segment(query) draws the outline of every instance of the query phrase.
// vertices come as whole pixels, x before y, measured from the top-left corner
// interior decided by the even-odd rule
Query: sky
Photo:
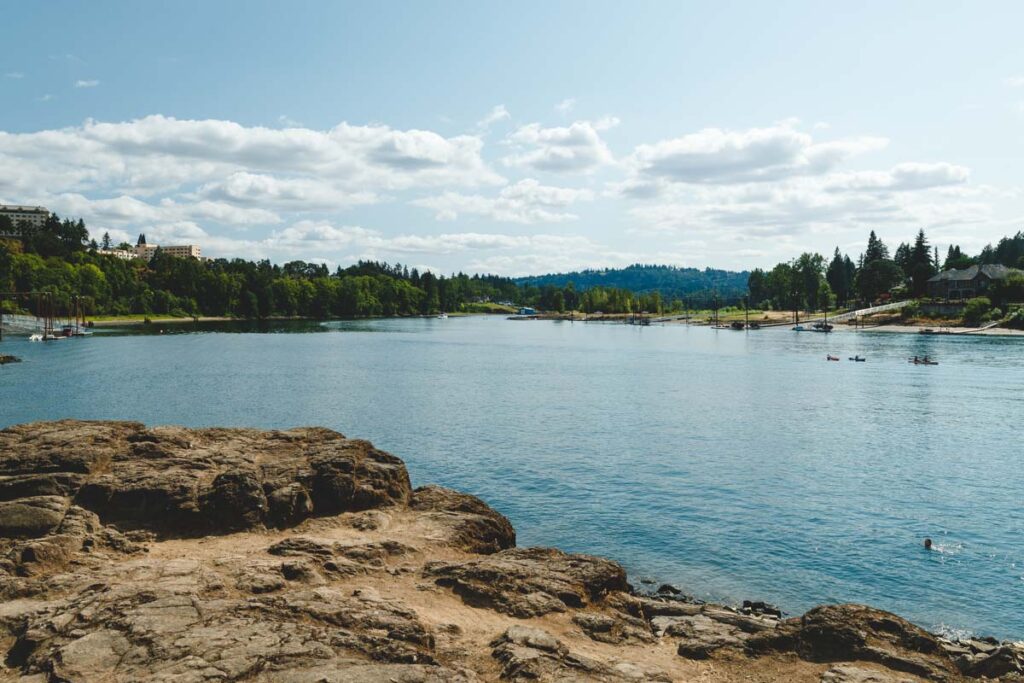
[[[207,256],[317,261],[333,267],[368,258],[436,270],[520,275],[645,263],[738,269],[768,267],[806,251],[861,253],[872,228],[892,248],[923,230],[942,251],[953,242],[970,252],[1024,228],[1024,5],[1018,2],[602,2],[360,2],[320,1],[118,2],[4,2],[0,66],[0,202],[46,206],[63,217],[82,217],[93,234],[132,242],[143,231],[151,244],[199,244]]]

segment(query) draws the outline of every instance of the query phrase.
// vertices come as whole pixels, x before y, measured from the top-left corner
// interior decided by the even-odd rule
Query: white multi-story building
[[[101,248],[96,250],[98,254],[113,256],[123,260],[131,260],[137,258],[136,254],[134,250],[118,249],[103,249]]]
[[[40,227],[45,224],[50,215],[49,210],[41,206],[32,206],[6,205],[0,204],[0,216],[5,216],[9,218],[15,231],[10,236],[19,236],[18,225],[24,221],[36,227]]]
[[[180,258],[191,258],[202,259],[201,248],[197,245],[148,245],[144,234],[140,234],[134,251],[137,258],[145,259],[147,261],[151,260],[158,247],[163,253]]]

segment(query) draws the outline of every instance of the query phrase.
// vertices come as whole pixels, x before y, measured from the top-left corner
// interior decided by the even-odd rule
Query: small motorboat
[[[446,313],[441,313],[436,316],[438,320],[439,319],[448,319],[448,314]]]
[[[31,342],[39,342],[43,341],[43,335],[39,334],[32,334],[29,338],[30,343]]]
[[[741,331],[745,329],[745,324],[740,321],[735,321],[731,323],[730,328],[733,330]]]
[[[864,357],[860,357],[859,355],[855,355],[857,356],[847,358],[849,361],[860,362],[866,362],[866,358]]]
[[[830,355],[826,355],[828,356],[826,357],[828,361],[840,361],[840,358],[835,356]]]
[[[801,325],[797,325],[792,328],[792,331],[802,332],[807,330]]]

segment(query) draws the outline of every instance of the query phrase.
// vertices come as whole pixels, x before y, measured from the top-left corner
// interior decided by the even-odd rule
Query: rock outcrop
[[[46,682],[147,681],[182,683],[220,681],[469,683],[475,681],[805,681],[883,683],[980,677],[1021,680],[1023,650],[1011,643],[942,640],[891,614],[856,605],[824,606],[787,620],[772,606],[752,602],[739,609],[696,603],[674,587],[662,586],[653,597],[634,593],[621,566],[608,560],[543,548],[517,548],[510,521],[475,497],[432,485],[412,490],[403,462],[367,443],[324,429],[285,430],[147,428],[138,423],[61,421],[0,429],[0,681]]]

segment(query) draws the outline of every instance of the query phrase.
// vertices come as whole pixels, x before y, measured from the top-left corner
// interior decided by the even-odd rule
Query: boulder
[[[752,637],[746,643],[747,650],[755,654],[773,651],[790,651],[807,660],[817,662],[867,661],[879,663],[891,669],[927,678],[943,679],[956,672],[956,667],[937,637],[893,614],[861,605],[843,604],[822,606],[811,610],[801,617],[781,622],[778,628]]]
[[[13,538],[38,538],[54,530],[61,523],[69,506],[69,499],[59,496],[33,496],[0,503],[0,537]]]
[[[514,547],[516,540],[515,531],[508,519],[491,508],[477,497],[437,486],[426,486],[415,489],[409,506],[414,510],[431,514],[448,522],[453,529],[450,541],[453,545],[469,552],[487,554]]]
[[[488,608],[520,618],[527,618],[595,603],[610,591],[627,591],[626,573],[621,566],[608,560],[580,554],[569,554],[551,548],[517,548],[503,551],[472,561],[458,563],[434,562],[425,566],[424,575],[442,586],[449,587],[469,605]]]
[[[138,423],[68,420],[40,425],[18,425],[0,431],[0,521],[0,536],[44,534],[58,521],[56,506],[50,515],[26,509],[26,499],[61,496],[123,528],[147,528],[165,536],[191,536],[238,531],[269,525],[284,529],[312,516],[407,504],[412,491],[403,461],[362,442],[325,429],[312,428],[278,431],[223,429],[147,428]]]

